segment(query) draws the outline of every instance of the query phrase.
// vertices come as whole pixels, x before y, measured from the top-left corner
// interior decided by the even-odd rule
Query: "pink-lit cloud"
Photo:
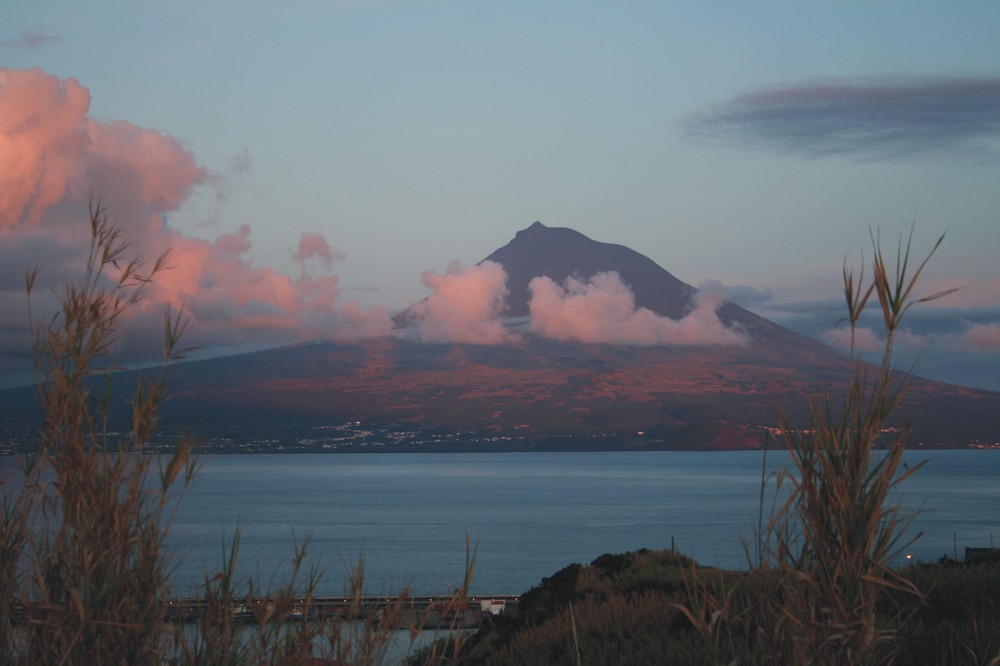
[[[317,267],[322,271],[328,271],[332,266],[334,262],[346,258],[342,252],[333,251],[322,234],[311,232],[306,232],[301,235],[297,249],[292,256],[303,274],[311,274]]]
[[[86,194],[68,191],[82,179],[89,147],[86,113],[90,103],[90,93],[74,79],[61,80],[46,75],[40,70],[23,71],[0,69],[0,166],[0,226],[7,228],[40,223],[44,212],[67,196]]]
[[[977,322],[961,321],[962,330],[938,332],[915,332],[910,329],[901,329],[894,335],[894,349],[899,352],[920,352],[936,347],[949,350],[953,352],[994,353],[1000,350],[1000,322]],[[854,343],[856,351],[865,353],[882,351],[886,345],[884,337],[868,326],[859,326],[856,331]],[[843,326],[825,332],[821,336],[824,342],[844,351],[849,351],[851,344],[850,328]]]
[[[531,318],[530,328],[533,333],[556,339],[590,343],[605,343],[639,345],[743,345],[748,341],[740,331],[725,327],[715,312],[722,301],[720,294],[708,292],[701,293],[694,309],[678,321],[664,317],[644,308],[636,307],[633,293],[615,271],[596,274],[586,282],[570,276],[562,286],[547,277],[536,277],[529,284],[531,295],[529,306]]]
[[[443,274],[435,271],[426,271],[422,276],[422,282],[433,291],[427,298],[411,305],[411,311],[418,320],[417,327],[419,338],[425,342],[449,342],[479,344],[494,344],[508,341],[509,335],[500,318],[508,291],[506,285],[507,276],[502,266],[496,262],[485,261],[478,265],[461,266],[457,260],[451,263]]]
[[[961,346],[965,351],[982,352],[995,352],[1000,351],[1000,321],[990,323],[965,323],[966,328],[961,337]]]
[[[894,336],[895,341],[894,345],[910,351],[919,351],[927,348],[935,343],[934,336],[928,333],[923,333],[917,332],[909,328],[897,330]]]
[[[854,351],[866,354],[883,352],[886,344],[885,336],[869,326],[860,325],[854,330],[853,342],[850,326],[843,325],[823,332],[821,339],[831,346],[846,352],[851,351],[852,341],[854,346]],[[939,334],[919,333],[907,328],[902,328],[895,331],[893,347],[895,351],[918,352],[932,345],[941,343],[946,341],[948,336]]]
[[[320,233],[303,233],[290,257],[297,267],[297,275],[254,265],[248,254],[252,247],[249,225],[211,240],[187,236],[167,225],[166,216],[182,207],[199,188],[214,188],[221,178],[198,164],[195,158],[176,138],[123,121],[100,121],[89,117],[90,92],[75,79],[60,79],[39,69],[15,70],[0,68],[0,266],[0,311],[22,313],[21,324],[6,315],[1,323],[7,330],[0,353],[25,353],[23,276],[28,267],[43,266],[42,278],[58,282],[83,264],[88,243],[87,207],[92,198],[100,198],[128,241],[148,258],[170,251],[169,268],[149,287],[148,300],[131,325],[137,329],[162,325],[162,319],[150,314],[168,304],[190,316],[186,344],[202,346],[230,346],[248,343],[285,343],[314,338],[339,338],[386,334],[392,325],[383,309],[364,310],[354,304],[341,302],[337,277],[330,272],[340,255]],[[236,157],[237,168],[249,169],[249,154]],[[141,345],[132,341],[138,355]]]
[[[853,333],[853,339],[851,329],[847,326],[841,326],[824,332],[821,337],[826,344],[844,351],[850,351],[853,347],[855,351],[865,353],[880,352],[884,347],[885,342],[874,329],[866,326],[858,326]]]

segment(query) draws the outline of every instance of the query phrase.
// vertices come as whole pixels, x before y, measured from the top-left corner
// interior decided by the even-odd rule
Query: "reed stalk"
[[[148,269],[141,258],[130,258],[120,232],[108,220],[106,209],[98,203],[90,208],[91,246],[82,278],[64,282],[58,296],[61,311],[48,321],[35,321],[35,367],[44,415],[36,449],[21,457],[24,484],[15,499],[6,496],[2,535],[4,603],[23,609],[23,627],[8,631],[4,645],[12,663],[87,664],[155,663],[161,650],[163,610],[159,601],[168,589],[169,565],[163,547],[172,502],[195,471],[189,444],[184,442],[162,463],[141,453],[154,432],[157,412],[165,396],[166,380],[163,372],[140,381],[130,403],[131,427],[126,436],[112,435],[111,366],[108,360],[126,313],[138,303],[148,282],[166,266],[167,255],[159,256]],[[167,317],[164,362],[175,359],[184,321]],[[31,270],[26,279],[29,304],[37,273]]]
[[[772,507],[766,526],[758,532],[747,587],[734,603],[719,608],[719,615],[704,616],[704,608],[715,608],[715,599],[695,590],[694,599],[681,609],[718,654],[719,627],[706,620],[742,627],[749,658],[758,663],[833,666],[890,663],[895,653],[894,631],[905,618],[880,612],[879,604],[891,592],[920,595],[915,585],[892,568],[901,552],[919,536],[907,534],[913,520],[892,497],[893,491],[924,464],[904,466],[902,458],[909,432],[904,424],[890,425],[905,396],[910,376],[894,368],[894,342],[906,313],[913,305],[941,298],[955,289],[916,298],[914,289],[927,264],[942,243],[943,234],[915,269],[911,262],[913,228],[899,239],[894,265],[887,260],[877,231],[872,231],[871,279],[865,280],[864,265],[857,273],[844,262],[843,287],[851,336],[851,375],[839,398],[829,393],[809,400],[809,418],[805,427],[794,424],[783,409],[778,409],[779,435],[791,454],[791,467],[776,474],[776,486],[789,488],[786,499]],[[885,340],[879,365],[864,363],[854,343],[862,315],[874,302],[877,306]],[[697,571],[688,574],[704,590]]]
[[[894,341],[907,311],[915,304],[939,299],[954,289],[919,298],[913,292],[927,263],[943,242],[943,234],[915,270],[911,269],[912,226],[908,235],[900,237],[894,268],[887,260],[876,231],[872,233],[872,279],[865,283],[863,267],[856,278],[845,262],[843,284],[852,344],[853,372],[840,403],[829,395],[810,400],[809,427],[798,428],[781,412],[780,432],[792,456],[792,469],[784,474],[792,489],[788,499],[771,520],[768,530],[780,534],[777,547],[771,550],[772,561],[781,574],[776,595],[790,635],[785,637],[791,658],[800,663],[827,664],[885,663],[893,659],[893,627],[901,618],[885,618],[877,612],[877,604],[891,589],[919,595],[917,588],[892,568],[901,554],[919,535],[907,535],[913,520],[890,495],[924,463],[905,467],[902,459],[909,433],[904,422],[890,427],[890,417],[897,412],[909,386],[909,375],[894,369]],[[885,338],[880,365],[874,368],[863,362],[854,343],[860,317],[872,301],[877,303]]]

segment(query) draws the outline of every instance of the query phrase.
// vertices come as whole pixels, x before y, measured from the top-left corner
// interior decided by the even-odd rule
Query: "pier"
[[[445,628],[476,628],[487,618],[503,614],[516,606],[519,600],[518,595],[480,595],[457,597],[453,595],[415,596],[406,597],[382,596],[364,596],[360,597],[334,596],[313,597],[309,599],[281,600],[282,609],[276,609],[278,601],[268,597],[256,599],[236,598],[231,606],[234,620],[245,623],[257,623],[262,618],[273,618],[277,621],[288,622],[305,620],[390,621],[402,628],[440,629]],[[210,603],[196,598],[179,598],[166,601],[166,621],[178,623],[194,623],[207,612]]]

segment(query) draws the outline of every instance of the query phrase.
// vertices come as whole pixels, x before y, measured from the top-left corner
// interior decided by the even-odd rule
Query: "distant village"
[[[530,427],[525,424],[523,434],[484,433],[471,431],[432,432],[348,421],[337,425],[320,425],[298,429],[298,433],[282,437],[274,436],[246,437],[194,436],[191,440],[199,453],[268,453],[461,452],[549,451],[626,450],[670,450],[663,442],[650,439],[642,430],[627,438],[620,433],[537,437],[529,434]],[[0,441],[0,456],[30,451],[35,435],[28,433],[17,436],[8,433]],[[912,449],[964,448],[969,449],[1000,449],[1000,441],[985,442],[975,441],[963,446],[944,447],[931,443],[911,440],[906,447]],[[171,451],[185,435],[160,434],[147,448],[147,452],[164,453]],[[747,425],[746,428],[766,433],[771,448],[780,448],[780,431],[772,426]],[[109,432],[109,442],[121,441],[131,435],[126,432]],[[883,433],[890,436],[896,432],[897,428],[884,428]]]

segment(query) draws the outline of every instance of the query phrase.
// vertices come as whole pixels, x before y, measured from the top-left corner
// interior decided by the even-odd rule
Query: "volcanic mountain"
[[[236,356],[178,364],[172,369],[171,394],[160,425],[165,436],[189,432],[206,444],[234,450],[469,450],[692,449],[761,447],[776,424],[776,409],[799,421],[807,414],[807,396],[830,395],[835,402],[852,369],[851,361],[841,353],[773,323],[729,302],[716,309],[720,322],[743,336],[744,344],[659,344],[646,346],[566,342],[522,331],[500,345],[423,343],[406,334],[350,343],[318,342]],[[568,228],[551,228],[536,222],[484,259],[501,264],[508,277],[504,316],[523,319],[529,315],[530,280],[543,275],[560,284],[570,276],[585,281],[600,273],[615,272],[633,292],[636,306],[677,321],[691,311],[698,292],[646,257],[624,246],[596,242]],[[969,446],[996,441],[1000,428],[1000,393],[970,389],[914,378],[899,418],[912,429],[915,446]],[[33,418],[33,389],[0,392],[0,423],[17,436]],[[421,324],[410,310],[396,318],[401,328]],[[126,372],[115,381],[119,388],[135,384]]]
[[[615,271],[632,290],[636,305],[673,320],[680,320],[691,309],[697,290],[680,280],[647,257],[625,246],[594,241],[570,228],[550,228],[537,221],[529,227],[516,233],[514,239],[488,256],[485,260],[500,263],[507,273],[509,295],[506,302],[506,315],[519,318],[529,314],[529,283],[534,277],[545,276],[560,284],[569,277],[588,278],[600,273]],[[781,343],[791,343],[827,353],[829,349],[820,350],[818,343],[792,332],[729,302],[724,302],[718,310],[719,317],[726,326],[735,326],[744,331],[753,339]]]
[[[537,277],[547,277],[559,284],[571,277],[585,280],[601,273],[615,272],[632,292],[637,306],[673,320],[680,320],[691,310],[698,290],[680,280],[647,257],[625,246],[595,241],[572,229],[548,227],[537,221],[529,227],[518,232],[508,244],[496,250],[483,260],[499,263],[507,273],[507,294],[502,315],[511,318],[529,317],[530,281]],[[756,341],[791,345],[825,355],[834,351],[817,342],[775,324],[733,303],[723,302],[717,312],[724,325],[737,329]],[[416,316],[408,309],[395,318],[397,325],[403,327],[416,323]]]

